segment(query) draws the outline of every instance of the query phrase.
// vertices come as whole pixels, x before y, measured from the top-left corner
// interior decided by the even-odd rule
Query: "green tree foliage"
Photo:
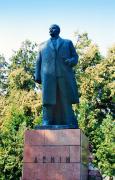
[[[0,95],[4,95],[6,93],[7,89],[7,79],[8,71],[7,73],[8,69],[8,64],[5,59],[4,56],[0,55]]]
[[[12,56],[10,60],[11,62],[11,67],[10,65],[11,70],[13,70],[19,68],[24,68],[25,72],[27,72],[33,76],[34,70],[35,61],[37,52],[37,45],[36,43],[32,43],[28,40],[27,40],[23,42],[21,47],[18,51],[14,52],[14,55]]]
[[[115,128],[113,120],[111,116],[109,115],[107,115],[105,119],[103,119],[102,125],[100,127],[100,136],[101,138],[97,145],[96,150],[97,148],[95,155],[97,159],[98,163],[98,167],[102,170],[103,174],[107,175],[111,177],[114,175],[115,175],[115,156],[114,151],[115,145],[114,141],[115,137]],[[100,141],[100,145],[99,143]]]
[[[9,87],[8,87],[10,92],[12,92],[12,89],[19,90],[19,89],[30,90],[34,88],[35,86],[35,85],[32,75],[28,74],[30,73],[25,72],[24,68],[17,68],[10,72],[8,79],[9,81]]]
[[[89,40],[87,34],[85,33],[80,35],[79,36],[78,41],[76,45],[77,49],[80,56],[79,62],[76,70],[76,74],[78,81],[79,88],[80,94],[80,104],[76,111],[77,111],[80,128],[82,129],[89,138],[90,141],[93,145],[93,152],[95,156],[95,163],[101,170],[105,175],[114,175],[113,168],[113,159],[114,161],[113,153],[113,149],[114,127],[113,123],[115,110],[115,85],[114,81],[115,76],[114,72],[115,66],[115,45],[110,49],[108,54],[106,58],[102,57],[98,49],[97,45],[93,44],[91,40]],[[108,144],[107,141],[107,136],[108,138]]]
[[[34,77],[33,78],[34,71],[34,67],[36,56],[36,51],[37,45],[32,43],[28,41],[25,41],[22,45],[22,47],[16,52],[14,54],[11,58],[11,62],[8,73],[7,84],[8,85],[7,94],[1,97],[0,101],[1,111],[0,117],[1,137],[0,142],[1,140],[1,150],[0,148],[1,158],[0,160],[1,164],[1,170],[0,179],[6,180],[7,179],[18,180],[21,175],[22,167],[23,142],[24,130],[33,128],[36,124],[40,124],[41,122],[41,93],[37,94],[34,88],[35,88]]]

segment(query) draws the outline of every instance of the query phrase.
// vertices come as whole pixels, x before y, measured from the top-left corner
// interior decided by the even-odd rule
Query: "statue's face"
[[[49,30],[49,33],[51,37],[55,37],[59,35],[60,31],[58,26],[54,25],[52,25]]]

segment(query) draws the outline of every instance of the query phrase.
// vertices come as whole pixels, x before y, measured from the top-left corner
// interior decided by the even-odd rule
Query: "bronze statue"
[[[42,124],[43,126],[54,125],[65,125],[69,128],[78,128],[77,120],[74,114],[74,112],[72,108],[72,104],[79,103],[78,91],[76,82],[74,72],[72,68],[78,63],[78,56],[71,40],[66,39],[62,39],[59,35],[60,31],[60,27],[58,25],[54,24],[50,27],[49,31],[51,38],[47,41],[43,42],[40,46],[36,64],[35,79],[36,83],[42,84],[42,88],[43,116],[43,120]]]

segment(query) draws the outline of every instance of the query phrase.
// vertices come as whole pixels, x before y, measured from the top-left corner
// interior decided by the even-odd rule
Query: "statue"
[[[54,24],[49,28],[49,33],[51,37],[49,40],[44,42],[40,44],[39,51],[36,64],[35,79],[36,83],[42,84],[42,94],[43,112],[43,116],[42,125],[45,126],[57,125],[58,126],[66,126],[69,128],[78,128],[78,124],[74,112],[72,108],[72,104],[80,103],[79,102],[78,91],[76,82],[74,72],[72,68],[74,66],[78,63],[78,56],[74,47],[72,41],[71,41],[67,39],[62,39],[59,35],[60,31],[60,27],[58,25]]]

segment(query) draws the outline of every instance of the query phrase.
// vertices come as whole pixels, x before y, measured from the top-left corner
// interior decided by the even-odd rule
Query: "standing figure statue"
[[[36,83],[42,84],[42,96],[43,112],[43,116],[42,125],[45,126],[55,125],[60,126],[64,125],[68,127],[69,128],[78,128],[78,124],[74,112],[72,108],[72,104],[80,103],[79,102],[78,91],[74,72],[72,68],[78,63],[78,56],[71,40],[66,39],[62,39],[59,35],[60,31],[60,27],[58,25],[54,24],[50,26],[49,31],[51,38],[47,41],[43,42],[40,46],[36,64],[35,79]]]

